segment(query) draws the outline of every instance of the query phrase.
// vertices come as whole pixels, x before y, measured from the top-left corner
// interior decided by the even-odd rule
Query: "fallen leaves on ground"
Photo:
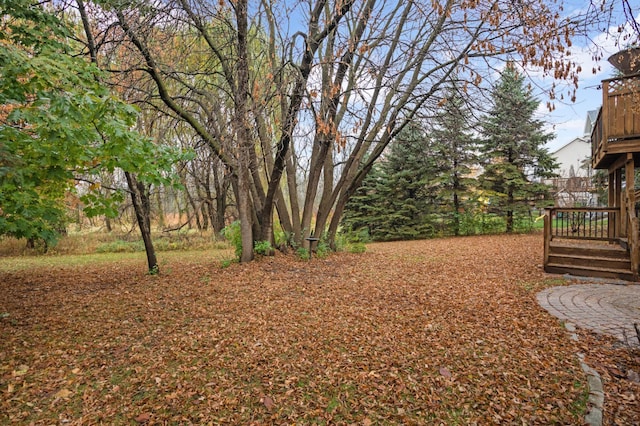
[[[222,269],[204,253],[201,261],[173,261],[161,276],[147,276],[143,271],[116,264],[70,269],[35,270],[0,275],[0,327],[0,422],[44,424],[442,424],[581,424],[586,402],[586,380],[575,355],[579,350],[606,369],[611,358],[598,359],[598,340],[572,342],[559,323],[536,304],[534,290],[559,283],[546,277],[541,269],[542,243],[541,235],[514,235],[371,244],[365,254],[338,254],[304,263],[293,256],[278,255]],[[614,389],[621,394],[606,394],[608,408],[612,398],[636,398],[620,404],[628,414],[638,416],[638,383],[605,374],[605,390]],[[619,348],[628,368],[638,370],[638,357]]]

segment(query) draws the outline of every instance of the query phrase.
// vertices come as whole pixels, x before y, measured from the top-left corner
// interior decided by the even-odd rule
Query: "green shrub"
[[[323,240],[318,242],[318,244],[316,248],[316,254],[319,258],[323,258],[327,257],[330,253],[331,249],[327,243]]]
[[[305,248],[299,247],[296,251],[297,256],[302,260],[308,260],[310,259],[310,255],[308,250]]]
[[[352,243],[348,245],[348,251],[351,253],[364,253],[366,250],[366,246],[365,244],[361,242],[356,242],[358,243]]]
[[[239,259],[242,254],[242,241],[240,223],[239,221],[234,221],[234,222],[225,227],[221,232],[224,237],[235,249],[235,254]]]
[[[361,228],[351,231],[342,231],[337,234],[335,239],[336,251],[341,251],[348,250],[350,245],[354,243],[367,243],[372,241],[368,228]]]
[[[254,243],[254,249],[256,254],[263,255],[269,255],[272,253],[273,249],[269,241],[257,241],[255,242]]]
[[[276,247],[283,247],[290,246],[295,248],[294,235],[291,233],[284,231],[278,221],[274,225],[274,242]]]
[[[220,266],[223,269],[228,267],[232,264],[236,262],[236,260],[234,259],[226,259],[221,261]]]

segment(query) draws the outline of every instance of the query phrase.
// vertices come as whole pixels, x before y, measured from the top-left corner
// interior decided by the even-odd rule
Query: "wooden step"
[[[565,265],[571,267],[585,266],[590,267],[606,268],[616,270],[631,270],[631,263],[628,255],[621,257],[609,257],[595,256],[588,253],[580,254],[558,254],[551,251],[549,255],[549,264]]]
[[[629,259],[629,251],[617,245],[608,245],[602,244],[594,245],[576,245],[557,243],[552,242],[549,246],[549,254],[584,256],[585,255],[604,258],[623,259]]]
[[[633,281],[634,279],[633,275],[629,269],[618,269],[604,268],[585,266],[572,266],[564,264],[560,264],[548,263],[544,269],[546,273],[561,274],[568,274],[577,276],[620,279],[629,281]]]
[[[547,273],[566,274],[578,276],[621,279],[633,281],[634,277],[631,270],[630,254],[628,249],[617,244],[599,243],[584,243],[564,240],[566,241],[553,241],[549,244],[548,261],[544,268]]]

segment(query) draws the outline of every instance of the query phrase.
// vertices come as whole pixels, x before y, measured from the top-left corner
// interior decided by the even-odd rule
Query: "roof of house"
[[[600,108],[597,109],[588,111],[587,113],[587,117],[585,121],[584,131],[584,135],[590,135],[594,125],[595,125],[600,109]]]
[[[557,149],[552,153],[556,153],[562,150],[566,147],[572,144],[577,141],[586,143],[590,143],[590,135],[594,125],[596,123],[600,108],[588,111],[587,116],[585,120],[584,132],[583,136],[574,138]]]
[[[590,139],[584,136],[583,136],[581,137],[577,137],[565,144],[560,147],[551,153],[552,154],[556,154],[566,149],[571,145],[577,142],[579,143],[583,143],[590,144]]]

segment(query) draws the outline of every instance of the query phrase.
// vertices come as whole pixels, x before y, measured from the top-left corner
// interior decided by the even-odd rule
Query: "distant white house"
[[[597,198],[592,190],[591,150],[590,134],[597,118],[598,110],[594,110],[587,113],[583,135],[572,140],[555,151],[551,153],[559,165],[557,172],[560,177],[552,179],[551,183],[554,188],[556,204],[561,207],[580,206],[594,206],[597,202]]]

